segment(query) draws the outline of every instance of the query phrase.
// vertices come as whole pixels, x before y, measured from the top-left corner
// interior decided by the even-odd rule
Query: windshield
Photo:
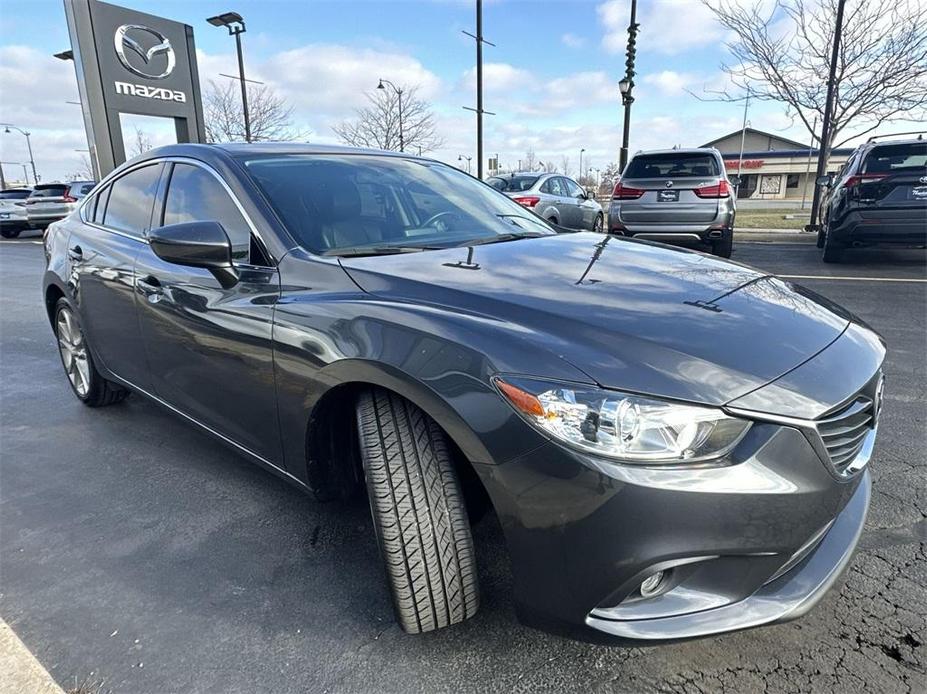
[[[716,176],[720,174],[715,156],[708,153],[672,153],[639,155],[633,158],[623,178],[687,177],[710,176]]]
[[[244,164],[287,228],[301,246],[312,252],[336,255],[367,248],[374,251],[450,247],[534,235],[555,234],[543,220],[495,190],[452,167],[435,162],[376,155],[310,155],[292,154],[249,158]]]
[[[495,189],[506,192],[523,192],[531,189],[539,179],[539,175],[513,175],[509,177],[496,177],[490,178],[487,182]]]

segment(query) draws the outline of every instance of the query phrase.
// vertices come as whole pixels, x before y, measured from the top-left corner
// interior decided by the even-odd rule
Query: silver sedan
[[[568,177],[554,173],[523,172],[495,176],[488,179],[487,183],[522,205],[531,209],[549,222],[567,228],[602,232],[604,227],[604,213],[600,204],[590,197],[580,185]]]

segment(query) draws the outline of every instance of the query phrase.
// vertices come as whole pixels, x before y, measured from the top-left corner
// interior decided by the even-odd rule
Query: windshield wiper
[[[363,246],[340,248],[333,249],[323,252],[325,256],[348,257],[360,257],[365,256],[388,255],[407,253],[420,252],[428,250],[440,250],[447,247],[437,246],[396,246],[384,245],[382,246]]]
[[[517,233],[514,232],[510,233],[499,234],[493,237],[479,238],[462,243],[457,247],[463,247],[479,245],[483,245],[518,240],[528,238],[538,238],[545,235],[535,232],[521,232]]]

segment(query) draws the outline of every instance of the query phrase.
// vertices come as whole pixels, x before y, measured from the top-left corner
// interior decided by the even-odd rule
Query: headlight
[[[524,418],[545,433],[569,445],[603,456],[627,462],[648,464],[697,463],[721,457],[732,449],[750,427],[749,421],[729,416],[719,409],[671,402],[576,384],[510,377],[497,377],[494,384]]]

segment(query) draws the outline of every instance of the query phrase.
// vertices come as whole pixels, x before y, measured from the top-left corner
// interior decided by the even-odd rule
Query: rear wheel
[[[54,329],[58,344],[60,357],[74,394],[84,403],[91,407],[99,407],[123,401],[129,392],[121,386],[105,379],[97,371],[85,339],[79,319],[66,299],[62,298],[56,303]]]
[[[817,234],[816,245],[819,249],[823,248],[825,244],[826,232],[826,225],[822,223],[819,227]]]
[[[358,401],[357,414],[361,454],[373,520],[399,623],[407,633],[422,633],[461,622],[476,614],[479,602],[477,575],[471,534],[463,498],[444,434],[438,425],[421,410],[398,395],[379,389],[374,389],[363,394]]]
[[[733,229],[723,231],[720,239],[712,242],[712,254],[724,258],[730,258],[732,253],[733,241]]]
[[[604,217],[601,213],[596,216],[593,227],[593,232],[599,233],[603,233],[604,223]]]
[[[826,234],[824,239],[822,259],[826,263],[837,263],[842,260],[843,252],[845,247],[842,245],[833,241],[830,234]]]
[[[551,217],[547,219],[548,222],[554,225],[559,225],[559,220],[555,217]]]

